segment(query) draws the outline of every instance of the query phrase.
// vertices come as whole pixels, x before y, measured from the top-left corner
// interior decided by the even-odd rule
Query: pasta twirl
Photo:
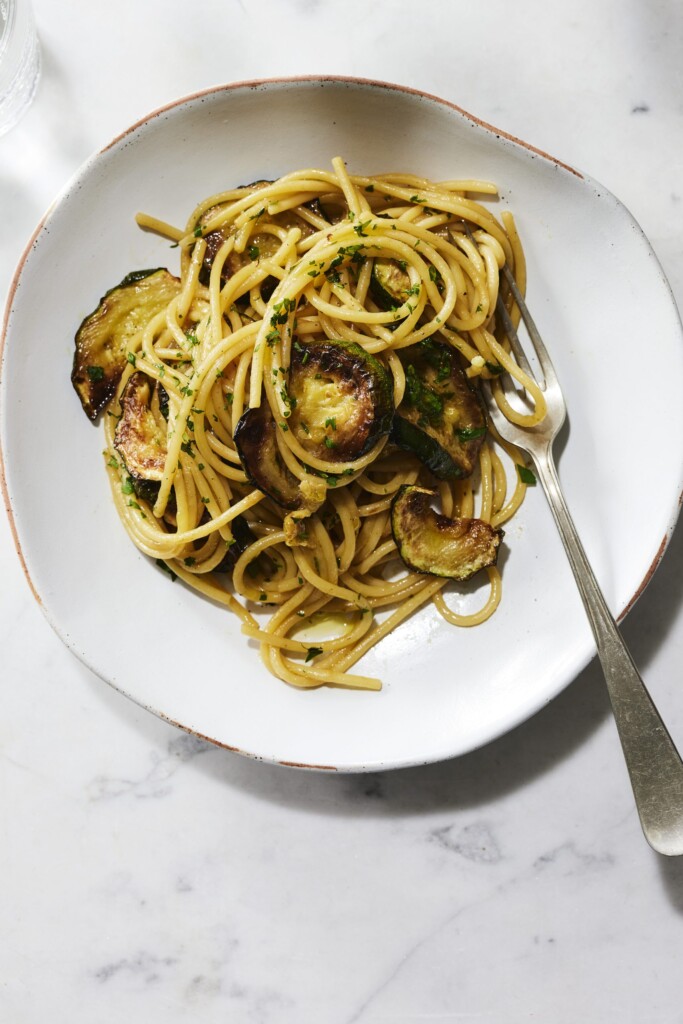
[[[142,314],[125,291],[130,329],[121,344],[122,367],[105,421],[107,470],[118,513],[134,544],[200,593],[240,616],[244,635],[259,643],[263,660],[273,674],[296,687],[330,685],[377,689],[379,680],[348,671],[365,653],[428,601],[455,626],[474,626],[493,614],[502,594],[495,557],[484,564],[489,586],[478,611],[462,615],[449,607],[450,578],[439,569],[415,572],[396,533],[397,497],[430,494],[441,510],[429,513],[445,537],[475,518],[493,535],[520,507],[526,487],[520,456],[487,430],[477,392],[479,379],[491,380],[499,405],[517,422],[535,423],[544,416],[543,396],[516,365],[495,319],[500,268],[506,260],[524,288],[524,259],[511,215],[495,218],[484,202],[496,187],[474,180],[436,182],[409,174],[351,175],[338,157],[329,170],[307,169],[205,198],[181,229],[142,213],[138,224],[171,240],[180,253],[179,279],[162,271],[141,272],[131,287],[151,293],[163,280],[164,300],[148,301]],[[510,406],[496,378],[509,372],[532,398],[525,410]],[[91,362],[79,368],[81,392],[109,376]],[[97,325],[95,313],[81,327]]]

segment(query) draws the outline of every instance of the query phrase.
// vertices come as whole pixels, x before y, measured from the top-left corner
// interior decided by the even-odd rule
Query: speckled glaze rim
[[[49,206],[27,243],[19,260],[9,286],[0,335],[0,398],[1,402],[5,350],[10,315],[18,285],[28,256],[54,210],[100,157],[142,127],[170,111],[202,98],[247,89],[256,90],[290,85],[333,86],[344,85],[377,89],[409,95],[449,109],[499,139],[503,139],[584,180],[590,180],[577,169],[529,143],[477,117],[458,105],[441,97],[408,86],[360,77],[328,75],[304,75],[240,81],[213,86],[181,97],[155,109],[132,124],[85,160],[69,179]],[[255,760],[300,769],[348,773],[387,770],[383,764],[362,764],[340,768],[338,766],[273,759],[231,745],[196,731],[174,720],[159,709],[138,700],[124,689],[110,683],[117,690],[146,710],[188,733],[219,747]],[[15,548],[30,590],[50,624],[63,642],[64,638],[53,621],[30,574],[19,537],[6,479],[2,434],[2,422],[0,418],[0,486]],[[619,623],[632,610],[654,575],[661,562],[676,525],[683,501],[683,479],[679,483],[679,499],[672,511],[666,532],[650,565],[632,596],[617,616]],[[675,309],[676,304],[668,281],[660,265],[660,273]],[[70,650],[96,675],[109,683],[68,644]],[[595,650],[589,652],[576,672],[582,671],[594,656]],[[649,242],[640,228],[643,240],[657,260]],[[429,759],[410,764],[413,765],[432,763]],[[481,745],[497,740],[497,734]],[[405,765],[391,765],[391,769],[409,766]],[[527,719],[526,714],[512,729]]]

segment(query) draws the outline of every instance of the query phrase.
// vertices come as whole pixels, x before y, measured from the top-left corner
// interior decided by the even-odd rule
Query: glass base
[[[0,137],[15,126],[30,105],[35,95],[40,78],[41,64],[40,48],[35,30],[31,30],[27,34],[15,68],[11,72],[9,81],[1,83],[4,87],[0,96]],[[3,61],[8,58],[9,54],[4,54]]]

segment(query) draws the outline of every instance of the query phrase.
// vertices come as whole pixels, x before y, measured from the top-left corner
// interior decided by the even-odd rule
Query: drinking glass
[[[15,125],[30,104],[35,94],[40,74],[40,51],[32,12],[29,0],[0,0],[0,136]]]

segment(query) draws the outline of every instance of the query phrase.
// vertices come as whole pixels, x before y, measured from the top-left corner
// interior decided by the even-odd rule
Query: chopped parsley
[[[86,368],[87,375],[90,381],[95,382],[102,380],[105,376],[103,367],[95,365],[91,365]]]
[[[453,428],[454,435],[460,440],[464,442],[484,436],[486,432],[486,428],[483,426],[477,427]]]
[[[296,299],[285,298],[280,302],[274,304],[273,308],[274,312],[270,320],[271,327],[276,327],[280,324],[285,324],[289,318],[289,314],[296,309]]]
[[[297,404],[297,399],[289,394],[285,385],[280,390],[280,395],[284,404],[287,408],[286,416],[290,415],[292,410],[296,408]]]
[[[491,374],[495,375],[499,375],[504,373],[504,367],[496,363],[495,363],[486,360],[485,365]]]
[[[336,266],[336,259],[340,256],[342,260],[348,256],[352,264],[362,265],[365,261],[365,257],[362,252],[364,247],[362,243],[345,246],[341,246],[338,251],[338,256],[331,261],[330,268]]]
[[[443,412],[443,399],[431,388],[422,382],[417,373],[412,363],[406,370],[406,396],[407,402],[421,413],[421,418],[428,422],[437,422],[441,419]]]
[[[534,472],[526,466],[517,464],[518,473],[521,481],[529,486],[535,486],[537,481]]]
[[[323,653],[323,649],[320,647],[311,647],[307,649],[307,653],[305,661],[307,663],[312,660],[316,657]]]
[[[303,345],[296,339],[293,344],[294,350],[300,355],[301,359],[301,365],[302,367],[306,365],[310,358],[310,351],[307,347]]]

